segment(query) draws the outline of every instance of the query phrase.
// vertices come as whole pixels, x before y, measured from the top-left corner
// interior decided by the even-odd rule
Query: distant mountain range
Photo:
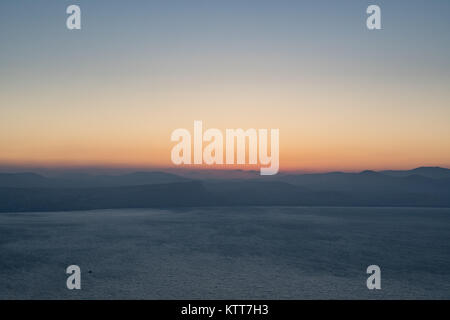
[[[446,178],[450,178],[450,170],[446,168],[436,167],[419,167],[412,170],[400,171],[389,170],[385,171],[381,171],[381,173],[388,175],[394,176],[398,176],[403,177],[413,175],[419,175],[430,178],[439,179]]]
[[[450,207],[450,169],[436,167],[421,167],[412,170],[402,171],[365,171],[357,173],[334,172],[317,174],[301,174],[283,173],[273,176],[260,176],[258,172],[237,170],[224,172],[188,171],[182,175],[159,171],[149,172],[139,172],[117,175],[66,174],[55,177],[49,177],[33,173],[0,173],[0,212],[81,210],[109,208],[176,207],[197,206],[246,206],[250,205],[273,206],[277,205],[296,206],[407,206]]]
[[[76,188],[99,187],[135,186],[139,185],[160,184],[191,181],[191,179],[186,178],[169,173],[161,172],[135,172],[133,173],[118,175],[97,175],[77,173],[63,174],[58,177],[47,177],[34,173],[0,173],[0,187],[31,188]]]

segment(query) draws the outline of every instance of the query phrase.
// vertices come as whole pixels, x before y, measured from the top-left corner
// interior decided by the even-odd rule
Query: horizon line
[[[185,172],[193,171],[200,172],[237,172],[246,173],[259,172],[259,167],[250,166],[246,168],[245,166],[240,168],[224,166],[207,166],[197,165],[172,167],[164,166],[138,166],[116,165],[56,165],[51,166],[39,165],[22,165],[0,164],[0,173],[21,173],[37,171],[47,171],[51,172],[64,171],[118,171],[127,172],[148,171],[146,172],[157,171],[174,172],[178,171]],[[315,174],[326,173],[359,173],[367,171],[379,172],[386,171],[409,171],[421,168],[438,168],[450,170],[450,165],[420,165],[418,166],[404,168],[360,169],[335,169],[331,168],[327,169],[313,169],[309,168],[299,169],[284,169],[280,168],[279,173]],[[17,170],[26,170],[24,171],[15,171]]]

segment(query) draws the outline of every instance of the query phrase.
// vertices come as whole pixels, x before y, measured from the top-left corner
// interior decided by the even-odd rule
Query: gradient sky
[[[450,166],[450,1],[378,1],[347,0],[337,1],[218,1],[214,0],[152,1],[49,1],[1,0],[0,5],[0,165],[82,166],[86,165],[170,167],[171,132],[178,127],[193,130],[193,120],[202,120],[205,128],[280,128],[280,170],[310,170],[314,171],[378,169],[405,169],[425,165]],[[369,4],[378,4],[382,10],[382,31],[367,31],[365,10]],[[71,4],[79,4],[82,11],[82,31],[66,30],[66,7]]]

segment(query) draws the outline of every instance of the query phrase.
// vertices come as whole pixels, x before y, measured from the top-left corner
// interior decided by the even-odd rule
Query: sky
[[[0,166],[82,166],[171,167],[170,152],[175,143],[170,141],[171,132],[178,128],[186,128],[192,132],[194,120],[201,120],[205,128],[280,129],[280,169],[312,171],[406,169],[422,166],[450,166],[450,0],[404,1],[355,0],[329,1],[247,1],[243,0],[117,1],[6,0],[0,2]],[[81,6],[82,30],[67,30],[65,9],[73,3]],[[381,7],[382,30],[369,31],[366,27],[366,9],[372,3]]]

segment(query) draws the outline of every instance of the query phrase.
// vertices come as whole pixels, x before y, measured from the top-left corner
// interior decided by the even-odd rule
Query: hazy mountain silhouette
[[[200,182],[188,182],[184,183],[175,183],[134,186],[112,187],[82,188],[0,188],[0,211],[49,211],[80,210],[110,208],[139,208],[169,206],[191,206],[199,204],[198,199],[208,199],[205,189]]]
[[[83,210],[88,209],[195,206],[280,205],[329,206],[417,206],[450,207],[450,170],[443,168],[429,168],[423,167],[406,171],[363,171],[359,173],[351,173],[335,172],[319,174],[280,174],[273,176],[262,176],[249,172],[244,172],[244,178],[237,179],[242,172],[237,170],[223,179],[216,173],[209,180],[207,174],[203,173],[195,175],[201,180],[193,180],[170,173],[162,172],[140,172],[118,175],[95,175],[81,174],[65,175],[50,178],[33,173],[0,174],[0,212],[35,211]]]
[[[26,172],[27,173],[0,173],[0,187],[28,187],[28,188],[45,186],[51,184],[55,184],[52,180],[42,176],[34,173],[30,173]]]
[[[130,186],[182,182],[191,181],[189,179],[169,173],[155,171],[157,172],[137,172],[119,175],[97,175],[77,173],[75,174],[61,174],[60,176],[51,178],[33,173],[0,173],[0,187],[16,187],[27,188],[40,187],[44,188],[65,187],[71,188],[80,187],[103,187]]]
[[[438,179],[450,178],[450,170],[445,168],[437,167],[420,167],[412,170],[403,170],[405,171],[397,170],[391,170],[381,171],[381,173],[388,175],[395,176],[399,176],[401,177],[413,175],[418,175],[431,178]]]
[[[319,174],[304,174],[296,175],[274,176],[272,179],[283,181],[296,185],[306,187],[311,190],[320,191],[336,191],[359,192],[395,192],[399,191],[408,192],[425,192],[434,191],[438,192],[444,188],[446,184],[442,183],[446,179],[434,179],[414,173],[417,171],[411,170],[409,175],[404,173],[400,176],[395,176],[373,171],[365,171],[358,173],[345,173],[339,172]]]

